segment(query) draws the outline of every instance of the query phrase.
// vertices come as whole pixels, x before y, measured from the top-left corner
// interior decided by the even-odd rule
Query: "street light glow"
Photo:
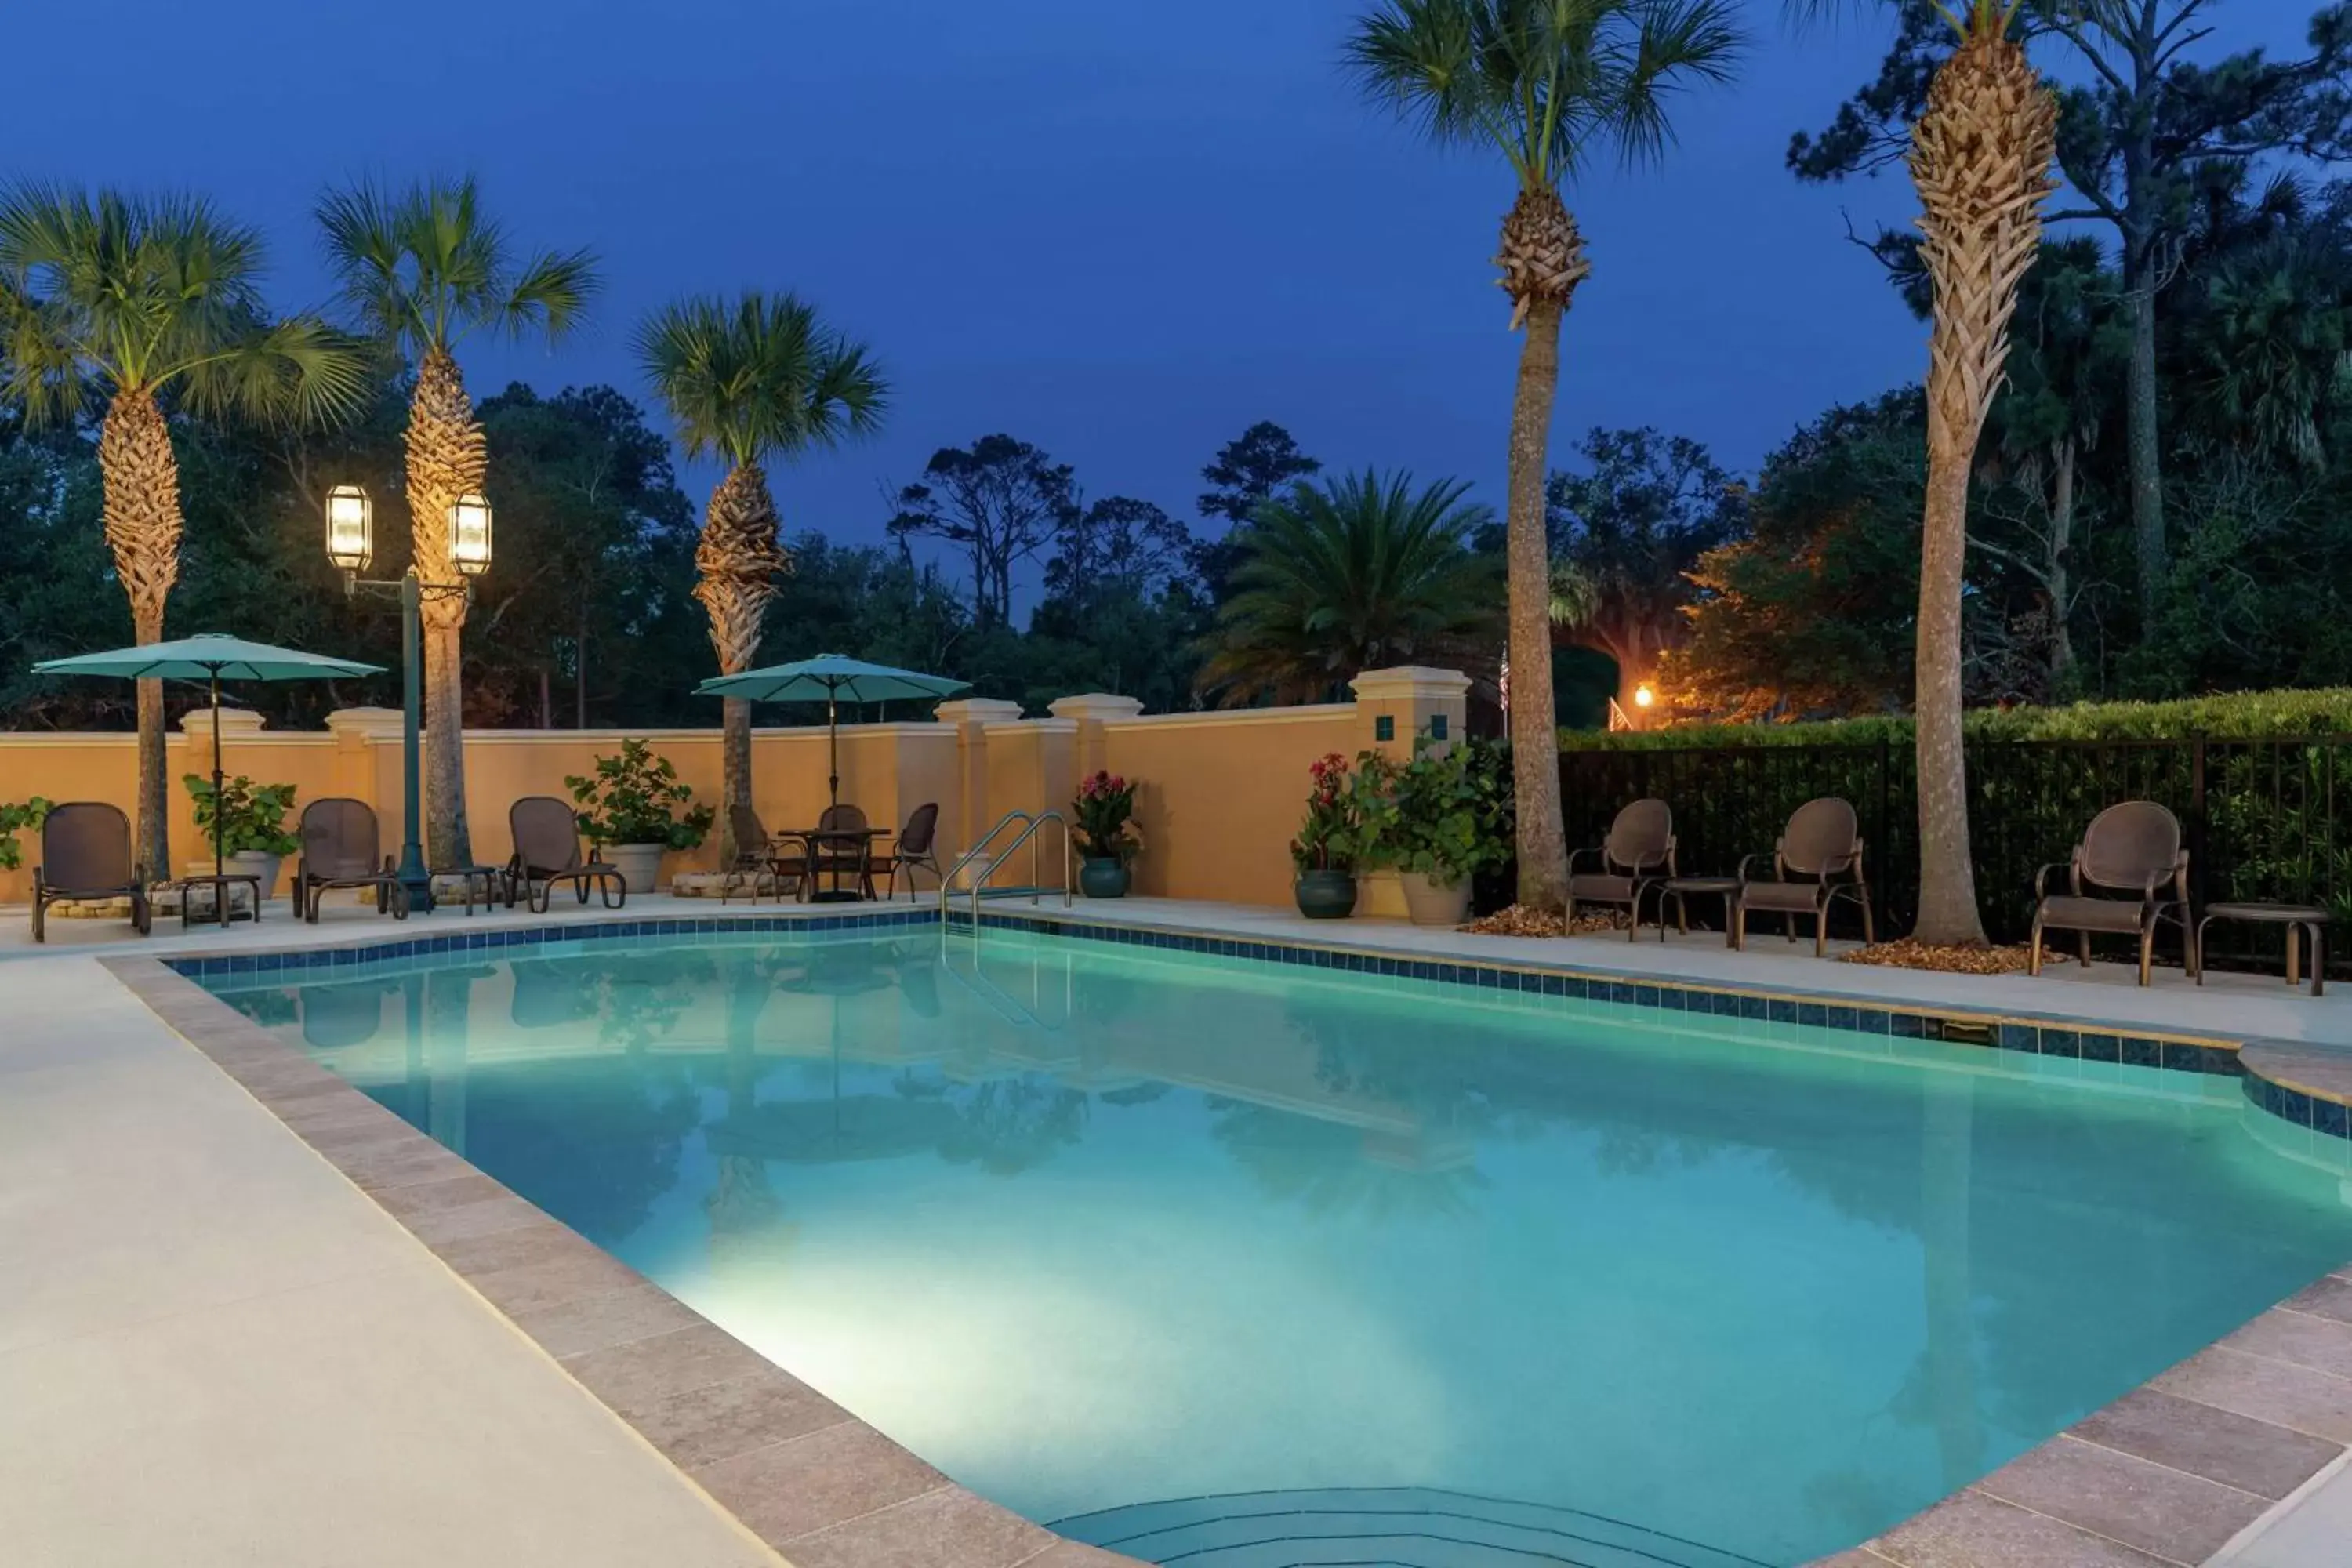
[[[373,558],[372,503],[364,490],[357,485],[344,484],[334,487],[327,495],[325,508],[325,551],[331,563],[346,574],[355,574],[368,569]]]
[[[470,491],[453,503],[449,510],[449,552],[452,563],[459,573],[468,577],[479,575],[490,566],[492,549],[492,509],[485,497]]]

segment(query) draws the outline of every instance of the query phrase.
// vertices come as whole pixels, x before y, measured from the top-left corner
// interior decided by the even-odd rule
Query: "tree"
[[[1055,552],[1047,563],[1044,580],[1048,597],[1076,601],[1108,593],[1150,594],[1189,571],[1192,542],[1188,530],[1156,505],[1126,496],[1105,497],[1066,517],[1055,541]]]
[[[485,490],[488,468],[487,441],[466,391],[454,349],[467,334],[485,329],[559,341],[576,325],[598,285],[590,253],[543,251],[519,262],[504,231],[481,209],[476,180],[470,177],[415,183],[396,194],[366,183],[325,194],[316,208],[329,263],[353,319],[388,354],[409,353],[416,369],[404,445],[404,497],[410,515],[412,567],[421,581],[426,742],[425,824],[429,859],[436,870],[473,864],[464,795],[461,634],[470,603],[450,553],[449,512],[459,498]]]
[[[2055,184],[2047,175],[2054,153],[2057,103],[2008,30],[2014,0],[1974,0],[1965,16],[1953,16],[1960,45],[1937,69],[1913,138],[1910,167],[1922,204],[1920,256],[1931,283],[1934,304],[1927,383],[1927,489],[1924,508],[1915,701],[1921,866],[1920,901],[1914,936],[1925,944],[1982,944],[1985,940],[1974,890],[1962,732],[1962,612],[1969,482],[1979,436],[2002,376],[2019,281],[2039,254],[2040,206]]]
[[[693,594],[709,614],[711,642],[723,675],[751,668],[778,575],[791,569],[762,464],[773,456],[787,459],[877,430],[887,404],[887,384],[867,348],[819,323],[814,309],[793,296],[747,291],[735,302],[702,296],[667,306],[641,326],[635,340],[640,363],[674,418],[688,457],[718,455],[730,468],[711,496],[695,560],[700,579]],[[750,701],[743,698],[722,700],[723,795],[727,807],[751,804]],[[722,854],[733,853],[731,826],[722,833]]]
[[[104,399],[98,447],[104,533],[141,646],[163,639],[167,600],[179,575],[184,525],[177,466],[163,400],[252,422],[281,424],[331,418],[354,405],[364,385],[363,357],[341,335],[310,315],[269,321],[258,285],[265,258],[259,234],[193,197],[144,198],[25,183],[0,194],[0,388],[35,423],[72,423],[93,400]],[[162,682],[138,681],[138,855],[152,878],[171,877]]]
[[[908,484],[898,496],[899,510],[887,526],[893,538],[934,537],[962,548],[969,560],[977,622],[982,628],[1008,626],[1011,621],[1013,573],[1017,565],[1034,559],[1079,511],[1072,468],[1055,464],[1041,448],[1003,434],[985,436],[968,448],[940,448],[928,461],[922,481]]]
[[[1228,526],[1221,538],[1199,541],[1193,548],[1193,564],[1212,604],[1221,605],[1227,596],[1230,575],[1243,556],[1243,536],[1257,506],[1296,480],[1319,473],[1321,461],[1303,452],[1283,426],[1260,420],[1221,448],[1201,474],[1212,489],[1200,495],[1195,506],[1202,519],[1223,518]]]
[[[2126,434],[2131,509],[2137,542],[2136,582],[2144,636],[2151,629],[2168,558],[2158,417],[2158,300],[2177,259],[2200,171],[2218,163],[2245,167],[2285,154],[2336,161],[2352,155],[2352,97],[2344,90],[2352,65],[2352,5],[2334,4],[2313,15],[2307,55],[2274,62],[2257,47],[2205,65],[2186,57],[2213,31],[2204,18],[2214,0],[2023,0],[2022,37],[2048,42],[2083,81],[2063,89],[2054,155],[2080,205],[2053,213],[2049,221],[2095,220],[2115,229],[2130,330],[2126,375]],[[1900,32],[1875,80],[1843,107],[1822,135],[1792,137],[1788,163],[1801,179],[1833,179],[1885,166],[1903,153],[1906,126],[1920,113],[1945,43],[1936,0],[1901,0]]]
[[[1543,517],[1549,426],[1557,385],[1559,329],[1577,286],[1591,273],[1582,237],[1560,195],[1562,184],[1603,153],[1632,162],[1655,157],[1670,137],[1665,100],[1683,83],[1726,79],[1743,43],[1729,0],[1388,0],[1357,24],[1347,61],[1368,92],[1442,143],[1501,153],[1519,185],[1495,260],[1512,304],[1511,330],[1526,329],[1511,422],[1507,510],[1510,657],[1519,901],[1549,909],[1563,904],[1566,873],[1550,665],[1549,571]]]
[[[1467,485],[1445,480],[1415,489],[1410,474],[1368,472],[1307,484],[1259,506],[1234,580],[1236,594],[1223,608],[1200,681],[1226,706],[1243,706],[1265,695],[1279,702],[1332,700],[1360,671],[1403,662],[1475,664],[1489,658],[1498,623],[1499,561],[1472,550],[1473,536],[1492,516],[1485,507],[1465,501]]]
[[[1684,610],[1693,593],[1686,575],[1704,553],[1735,539],[1746,527],[1746,494],[1696,442],[1648,428],[1611,431],[1594,427],[1577,448],[1589,471],[1553,473],[1547,486],[1547,526],[1557,568],[1580,584],[1579,597],[1556,594],[1554,617],[1572,642],[1607,654],[1618,666],[1620,706],[1629,714],[1636,710],[1633,691],[1656,680],[1658,658],[1685,636]]]

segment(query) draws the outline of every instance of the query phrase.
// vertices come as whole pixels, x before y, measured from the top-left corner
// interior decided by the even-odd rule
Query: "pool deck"
[[[151,959],[361,943],[613,918],[591,906],[393,921],[346,908],[307,928],[279,901],[259,926],[158,928],[142,942],[122,922],[53,921],[48,947],[31,946],[21,910],[0,911],[0,1513],[29,1563],[798,1563],[803,1568],[1072,1568],[1125,1561],[1055,1538],[963,1492],[574,1236]],[[1927,1513],[1830,1562],[1841,1568],[2053,1568],[2073,1564],[2343,1568],[2352,1531],[2352,1264]],[[2221,975],[2200,989],[2172,970],[2141,991],[2123,965],[2051,969],[2042,978],[1937,975],[1822,962],[1771,937],[1730,953],[1717,935],[1526,941],[1368,921],[1307,922],[1284,910],[1139,899],[1034,910],[1045,918],[2018,1017],[2266,1044],[2299,1081],[2335,1100],[2352,1090],[2352,991],[2315,1001],[2275,977]],[[775,917],[779,908],[656,897],[631,900],[626,919]]]

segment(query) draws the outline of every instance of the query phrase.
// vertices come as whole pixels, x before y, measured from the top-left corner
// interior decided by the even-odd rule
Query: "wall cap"
[[[969,698],[942,702],[934,710],[939,721],[949,723],[995,723],[1019,719],[1022,708],[1018,702],[997,699]]]
[[[403,710],[380,707],[358,707],[337,710],[328,714],[324,721],[327,729],[338,736],[348,734],[369,741],[399,740],[404,728]]]
[[[1075,734],[1078,728],[1078,720],[1066,718],[1037,718],[990,723],[983,725],[983,732],[989,736],[1026,734]]]
[[[257,734],[267,726],[264,716],[249,709],[225,707],[219,710],[220,731],[225,736]],[[207,706],[190,710],[180,717],[179,725],[184,731],[192,734],[209,733],[213,728],[214,710]]]
[[[1349,683],[1359,701],[1421,697],[1456,700],[1465,696],[1472,682],[1465,674],[1454,670],[1428,667],[1404,666],[1361,672]]]
[[[1248,709],[1222,709],[1141,715],[1107,721],[1108,726],[1122,731],[1164,727],[1176,728],[1265,724],[1301,721],[1322,722],[1353,720],[1357,712],[1354,703],[1338,703]]]
[[[1143,705],[1139,699],[1108,693],[1095,692],[1066,696],[1048,704],[1048,711],[1056,718],[1098,721],[1136,717],[1141,713]]]

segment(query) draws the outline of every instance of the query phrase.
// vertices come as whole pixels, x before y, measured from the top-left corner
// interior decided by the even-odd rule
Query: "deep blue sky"
[[[608,380],[642,397],[626,343],[634,321],[672,294],[756,285],[797,290],[878,352],[897,387],[885,436],[775,476],[788,528],[878,538],[885,487],[913,478],[932,449],[1004,428],[1074,463],[1088,494],[1135,493],[1190,519],[1202,462],[1252,420],[1277,419],[1325,462],[1465,477],[1498,501],[1516,340],[1486,259],[1512,186],[1495,159],[1434,152],[1360,102],[1334,65],[1355,0],[1195,0],[1172,7],[1097,0],[415,0],[368,6],[316,0],[214,0],[197,25],[182,0],[118,0],[96,55],[84,6],[20,8],[7,22],[10,52],[58,68],[13,75],[0,174],[196,189],[269,231],[281,303],[316,303],[325,293],[308,213],[320,186],[351,176],[473,169],[518,241],[596,248],[608,282],[590,330],[555,353],[479,342],[461,353],[478,396],[520,376],[543,386]],[[1696,89],[1676,110],[1681,143],[1654,169],[1600,172],[1570,192],[1595,262],[1568,323],[1554,452],[1591,424],[1653,425],[1697,437],[1742,468],[1829,402],[1868,396],[1919,373],[1925,337],[1843,234],[1913,210],[1900,177],[1824,190],[1799,186],[1780,165],[1790,131],[1818,127],[1876,64],[1885,33],[1859,25],[1791,42],[1760,3],[1757,47],[1734,88]],[[2294,24],[2283,0],[2247,0],[2232,25]],[[711,475],[688,472],[698,508]]]

